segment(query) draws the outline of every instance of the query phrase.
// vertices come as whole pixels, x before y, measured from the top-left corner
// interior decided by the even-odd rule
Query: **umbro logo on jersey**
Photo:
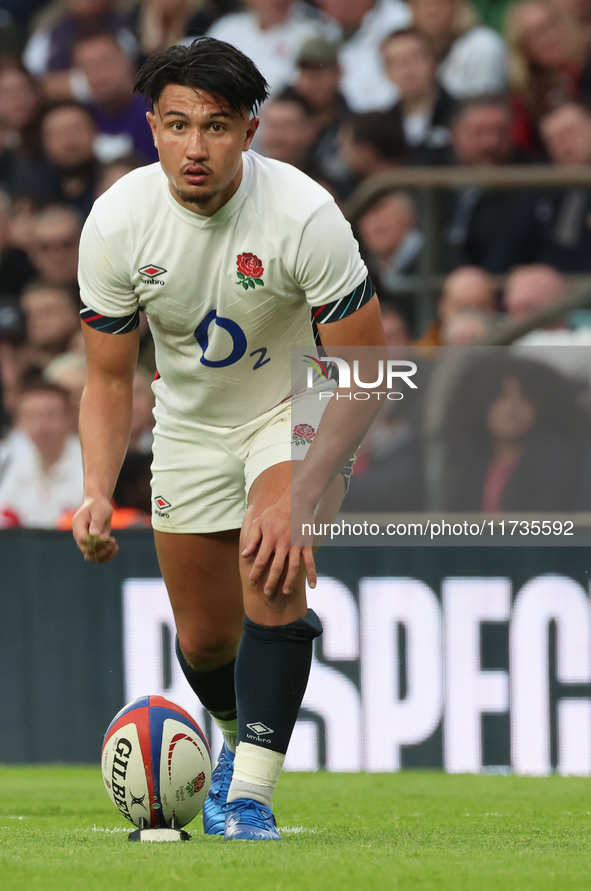
[[[167,272],[165,268],[157,266],[154,264],[150,264],[140,268],[138,271],[142,277],[141,282],[147,285],[153,285],[164,286],[165,283],[159,276]]]
[[[153,264],[149,264],[149,265],[139,268],[138,271],[141,275],[154,279],[157,276],[167,272],[167,270],[161,267],[157,266]]]

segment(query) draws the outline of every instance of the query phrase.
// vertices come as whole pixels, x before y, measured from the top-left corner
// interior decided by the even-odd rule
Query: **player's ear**
[[[260,123],[260,119],[257,115],[249,120],[242,149],[243,151],[247,151],[250,147],[257,131]]]
[[[153,112],[146,112],[146,118],[148,123],[152,131],[153,139],[155,147],[158,148],[156,128],[156,120],[155,116]]]

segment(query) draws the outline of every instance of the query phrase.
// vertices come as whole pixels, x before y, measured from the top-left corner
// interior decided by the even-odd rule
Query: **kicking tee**
[[[182,207],[173,197],[160,163],[138,169],[124,176],[97,200],[81,234],[79,273],[83,320],[97,329],[116,334],[133,330],[139,324],[139,309],[145,310],[154,339],[158,372],[153,388],[160,407],[174,417],[217,426],[237,427],[252,420],[291,396],[291,346],[314,346],[312,315],[320,322],[341,318],[365,303],[374,293],[350,227],[328,192],[296,168],[249,152],[243,154],[243,178],[235,195],[211,217],[200,216]]]

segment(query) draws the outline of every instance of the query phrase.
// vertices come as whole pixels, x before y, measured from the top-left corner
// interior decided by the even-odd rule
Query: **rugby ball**
[[[202,731],[192,717],[178,705],[160,696],[144,696],[125,706],[115,717],[107,729],[103,743],[101,760],[103,781],[110,798],[121,814],[140,828],[170,828],[173,817],[177,828],[187,825],[200,811],[208,793],[211,779],[211,758],[208,744]]]

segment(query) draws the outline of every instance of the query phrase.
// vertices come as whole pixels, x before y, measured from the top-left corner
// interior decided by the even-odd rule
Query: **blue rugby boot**
[[[205,834],[216,835],[224,835],[225,827],[225,813],[223,809],[226,803],[228,792],[232,778],[235,755],[224,742],[218,758],[218,761],[213,772],[209,792],[203,806],[203,825]]]
[[[281,840],[272,811],[269,807],[251,799],[241,798],[224,804],[226,819],[224,836],[226,840]]]

